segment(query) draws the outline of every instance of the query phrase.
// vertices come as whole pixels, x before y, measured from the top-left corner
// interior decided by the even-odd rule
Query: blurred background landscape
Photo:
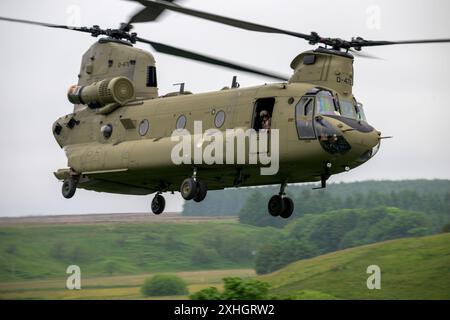
[[[295,201],[295,214],[289,219],[273,218],[267,213],[266,204],[269,197],[276,192],[276,187],[266,187],[235,189],[209,193],[203,204],[186,203],[181,214],[167,213],[157,217],[150,214],[131,214],[10,218],[0,218],[0,299],[54,299],[91,298],[136,299],[147,298],[140,290],[144,280],[155,273],[174,273],[186,282],[188,292],[175,298],[185,298],[202,289],[213,287],[223,290],[222,278],[256,279],[270,285],[268,292],[278,298],[301,299],[388,299],[450,299],[450,180],[405,180],[401,181],[373,181],[330,184],[326,190],[311,190],[313,185],[291,185],[286,191]],[[82,289],[72,291],[65,289],[67,265],[79,265],[82,273]],[[379,265],[382,271],[382,290],[368,290],[366,286],[366,267],[373,264]]]

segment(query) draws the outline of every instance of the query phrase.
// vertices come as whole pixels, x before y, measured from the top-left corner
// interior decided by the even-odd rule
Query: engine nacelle
[[[80,86],[74,85],[69,88],[68,93],[68,98],[71,103],[87,105],[91,108],[99,108],[107,105],[113,103],[120,105],[124,105],[135,98],[135,91],[133,83],[127,77],[116,77],[111,79],[105,79],[91,84],[87,86]]]

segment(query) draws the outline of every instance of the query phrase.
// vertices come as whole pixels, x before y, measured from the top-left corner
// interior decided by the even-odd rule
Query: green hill
[[[417,238],[408,238],[383,242],[339,251],[309,259],[293,263],[278,271],[258,278],[271,284],[273,294],[299,299],[444,299],[450,299],[450,233]],[[366,282],[369,275],[365,271],[369,265],[378,265],[381,270],[381,290],[367,290]]]

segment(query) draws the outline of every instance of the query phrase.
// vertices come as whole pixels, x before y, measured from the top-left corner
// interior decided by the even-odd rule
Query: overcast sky
[[[52,123],[60,116],[72,112],[72,105],[66,100],[67,87],[76,82],[82,55],[95,40],[89,35],[73,32],[5,22],[0,22],[0,36],[2,43],[0,53],[1,70],[0,85],[1,109],[0,126],[0,216],[126,212],[149,212],[151,196],[140,197],[115,195],[79,190],[71,200],[63,199],[60,191],[61,183],[54,178],[52,172],[67,165],[65,155],[55,142],[51,130]],[[330,182],[376,179],[450,178],[450,158],[448,132],[450,113],[450,93],[448,76],[450,72],[450,44],[432,44],[370,48],[367,52],[381,57],[385,60],[359,59],[355,61],[354,95],[364,103],[369,122],[385,135],[393,135],[395,139],[385,140],[378,155],[366,164],[350,172],[332,177]],[[450,0],[407,0],[395,1],[341,0],[335,1],[243,0],[186,0],[178,2],[188,7],[290,30],[307,33],[314,30],[321,35],[349,39],[354,35],[369,39],[395,40],[435,38],[450,38]],[[166,13],[158,22],[135,24],[135,30],[142,37],[291,75],[290,62],[298,53],[311,48],[305,41],[286,36],[257,33],[238,29],[174,13]],[[2,0],[0,4],[0,16],[42,21],[59,24],[98,25],[105,27],[115,27],[141,6],[132,2],[118,0],[86,1]],[[175,90],[172,83],[185,82],[187,91],[200,92],[217,90],[230,83],[233,75],[237,74],[242,87],[261,84],[272,80],[155,53],[157,65],[160,94]],[[167,196],[167,211],[181,210],[182,201],[179,195]],[[136,46],[147,49],[145,45]]]

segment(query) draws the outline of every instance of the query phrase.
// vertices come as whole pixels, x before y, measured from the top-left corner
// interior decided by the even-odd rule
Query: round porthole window
[[[100,130],[101,130],[102,135],[103,133],[104,138],[108,139],[112,134],[113,130],[113,128],[111,124],[106,124],[108,125],[103,125]]]
[[[176,123],[176,128],[177,130],[181,130],[185,128],[186,124],[186,119],[185,115],[180,115],[177,120]]]
[[[225,121],[225,112],[221,110],[222,111],[217,112],[216,116],[215,117],[215,126],[218,128],[222,127]]]
[[[146,119],[145,119],[141,121],[139,127],[139,134],[142,136],[146,135],[148,131],[149,127],[149,121]]]

